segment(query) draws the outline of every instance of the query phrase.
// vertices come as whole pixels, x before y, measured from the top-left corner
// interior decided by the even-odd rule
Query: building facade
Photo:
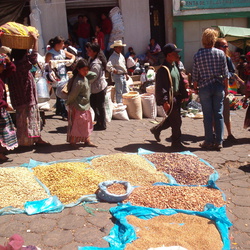
[[[182,59],[187,71],[191,71],[193,56],[196,51],[202,46],[201,41],[201,34],[205,28],[220,25],[242,27],[250,27],[250,4],[249,0],[192,0],[188,1],[172,0],[70,0],[30,0],[30,7],[31,11],[30,19],[35,25],[39,27],[41,36],[40,47],[40,53],[43,54],[45,46],[50,39],[58,34],[68,39],[70,26],[76,21],[79,14],[85,14],[88,16],[93,28],[98,21],[101,13],[106,12],[117,6],[120,8],[124,25],[124,33],[123,42],[127,44],[127,48],[132,46],[137,54],[145,53],[148,44],[151,37],[155,38],[161,46],[169,42],[173,42],[183,49],[182,55]],[[234,50],[233,45],[230,49]],[[38,24],[40,19],[40,27]]]

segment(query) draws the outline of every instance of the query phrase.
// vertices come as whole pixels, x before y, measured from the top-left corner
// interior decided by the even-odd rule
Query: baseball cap
[[[174,52],[174,51],[178,53],[179,52],[183,50],[178,48],[177,47],[175,44],[169,43],[165,45],[162,50],[164,54],[165,55],[170,54],[168,53]]]

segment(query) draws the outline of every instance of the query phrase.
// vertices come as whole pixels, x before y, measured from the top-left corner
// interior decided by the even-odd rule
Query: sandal
[[[84,146],[89,147],[99,147],[91,142],[86,142],[85,141]]]
[[[14,160],[7,157],[3,154],[0,154],[0,163],[8,162],[12,162]]]
[[[50,143],[45,141],[41,139],[34,144],[37,146],[50,146],[51,144]]]
[[[199,144],[200,147],[207,150],[213,150],[214,148],[212,143],[208,143],[204,141],[203,143]]]

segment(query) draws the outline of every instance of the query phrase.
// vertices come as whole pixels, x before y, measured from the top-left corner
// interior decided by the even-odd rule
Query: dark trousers
[[[63,117],[61,118],[66,118],[68,117],[68,113],[65,106],[65,101],[57,96],[56,97],[56,113],[57,115],[61,115]],[[56,93],[56,88],[53,88],[55,93]]]
[[[105,89],[98,93],[92,94],[90,96],[90,104],[95,113],[95,117],[96,125],[94,126],[104,128],[106,129],[106,120],[105,105],[105,97],[107,88],[105,88]]]
[[[167,117],[160,122],[159,124],[154,127],[155,130],[160,133],[161,131],[169,128],[170,126],[172,130],[172,137],[171,135],[172,141],[172,143],[177,143],[181,141],[181,125],[182,123],[180,111],[180,102],[174,102],[172,110],[168,117]]]

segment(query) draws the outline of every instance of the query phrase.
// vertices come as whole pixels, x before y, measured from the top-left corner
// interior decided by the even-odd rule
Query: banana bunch
[[[0,31],[1,31],[5,34],[15,35],[22,36],[29,36],[29,33],[32,32],[38,36],[39,35],[38,31],[35,27],[22,25],[22,24],[14,22],[7,22],[7,23],[1,26],[0,27]]]

